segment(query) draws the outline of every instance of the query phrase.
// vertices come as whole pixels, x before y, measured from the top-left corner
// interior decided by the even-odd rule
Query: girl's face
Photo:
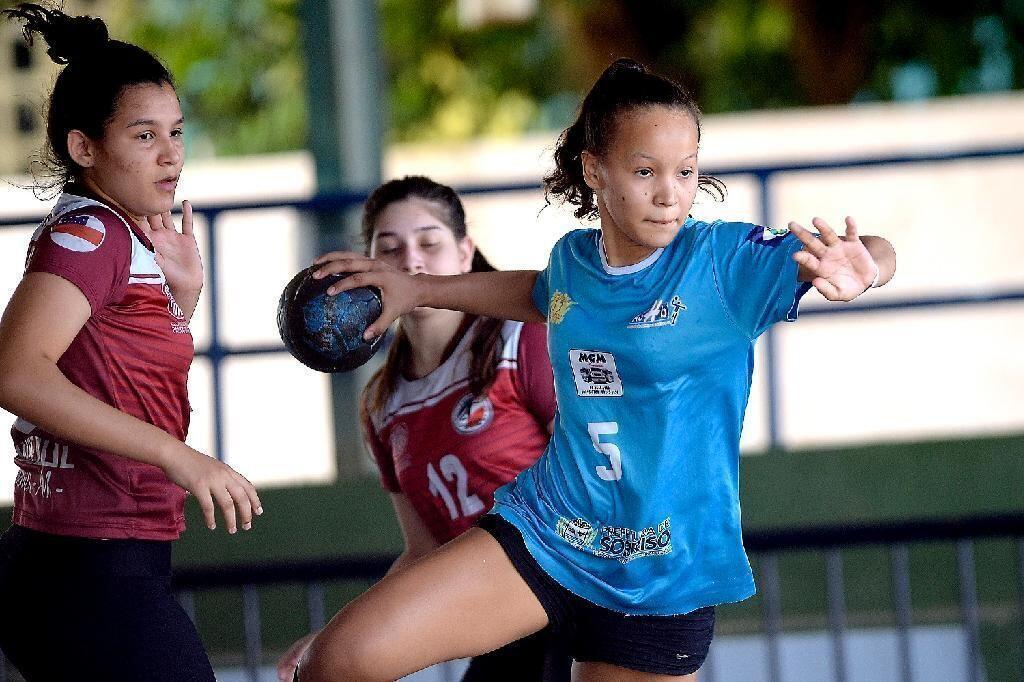
[[[139,218],[172,210],[177,185],[184,160],[183,117],[175,90],[168,84],[144,84],[126,88],[121,94],[113,116],[106,125],[102,139],[93,140],[76,131],[69,132],[69,150],[76,162],[83,167],[83,179],[87,187]]]
[[[606,153],[599,156],[585,151],[582,156],[585,180],[596,194],[607,256],[611,265],[627,265],[641,261],[656,249],[670,244],[689,214],[698,186],[698,170],[697,165],[698,135],[696,123],[686,110],[662,106],[653,106],[619,114]]]
[[[471,270],[474,251],[473,243],[469,237],[457,239],[449,226],[438,217],[443,211],[433,202],[415,196],[390,204],[380,213],[375,222],[373,238],[370,245],[370,255],[408,273],[417,274],[451,275],[465,273]]]

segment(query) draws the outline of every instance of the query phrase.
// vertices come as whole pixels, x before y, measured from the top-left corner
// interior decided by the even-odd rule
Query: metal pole
[[[777,557],[774,553],[767,553],[762,556],[760,571],[763,595],[763,620],[767,650],[768,682],[780,682],[782,678],[779,647],[779,638],[781,634],[781,603],[779,585],[779,575]]]
[[[316,632],[322,629],[326,625],[324,594],[324,588],[322,582],[316,581],[307,584],[307,607],[310,632]]]
[[[765,350],[765,365],[767,390],[768,426],[769,445],[771,449],[777,449],[781,447],[780,425],[781,421],[781,410],[779,404],[779,371],[774,332],[773,328],[769,328],[762,336],[762,340]],[[772,208],[770,180],[770,172],[758,172],[756,176],[760,191],[760,223],[768,227],[771,221]]]
[[[262,653],[261,631],[259,598],[255,586],[246,584],[242,586],[243,598],[243,619],[245,639],[245,664],[248,676],[251,682],[259,682],[259,668],[261,663]]]
[[[838,548],[830,548],[825,552],[826,570],[827,604],[827,616],[832,638],[834,663],[834,674],[836,682],[846,682],[845,647],[846,614],[843,581],[842,557]]]
[[[912,609],[909,562],[909,553],[907,545],[902,543],[891,546],[892,595],[895,613],[898,652],[900,664],[902,682],[913,682],[910,635],[912,623]]]
[[[219,325],[219,292],[217,248],[217,222],[220,212],[202,211],[202,215],[207,219],[207,253],[208,265],[206,269],[209,281],[209,291],[208,296],[210,315],[209,355],[212,387],[214,457],[223,462],[225,456],[224,443],[222,365],[226,353],[220,342]]]
[[[976,582],[972,540],[964,539],[956,542],[957,565],[960,583],[960,591],[961,607],[965,633],[967,657],[966,679],[972,682],[978,682],[982,664],[980,646],[980,614],[976,586]]]

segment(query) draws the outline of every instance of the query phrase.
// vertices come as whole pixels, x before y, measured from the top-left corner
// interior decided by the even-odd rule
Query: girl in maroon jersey
[[[390,495],[405,542],[404,550],[390,570],[396,572],[471,527],[493,504],[493,492],[535,461],[547,442],[555,403],[545,326],[477,317],[447,310],[419,308],[402,317],[385,363],[370,380],[363,394],[362,409],[365,436],[380,469],[382,486]],[[383,184],[369,196],[363,213],[363,235],[369,254],[409,273],[450,274],[493,270],[467,235],[464,207],[454,190],[424,177],[410,176]],[[473,660],[463,680],[568,680],[571,663],[567,656],[551,649],[546,630]],[[279,678],[290,681],[298,659],[313,637],[301,639],[279,660]]]
[[[253,485],[229,467],[184,445],[190,411],[185,384],[194,349],[188,323],[197,303],[204,276],[186,201],[180,233],[169,216],[183,160],[183,118],[170,73],[154,56],[137,46],[110,39],[104,22],[24,3],[2,13],[23,24],[26,37],[43,36],[51,59],[63,66],[49,100],[46,149],[50,181],[39,187],[61,191],[57,205],[32,236],[24,275],[0,321],[0,406],[18,416],[12,430],[18,467],[13,524],[0,540],[0,647],[27,679],[214,680],[212,669],[194,627],[170,592],[171,541],[183,531],[185,491],[196,496],[210,529],[215,526],[214,510],[220,506],[229,533],[248,528],[262,507]]]

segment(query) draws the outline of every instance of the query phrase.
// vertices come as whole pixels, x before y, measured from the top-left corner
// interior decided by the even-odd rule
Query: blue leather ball
[[[317,266],[312,266],[300,272],[285,287],[279,302],[277,320],[280,335],[286,347],[296,359],[314,370],[331,373],[350,371],[367,362],[380,347],[383,335],[367,340],[363,338],[364,331],[381,315],[382,305],[380,291],[375,287],[360,287],[332,296],[326,295],[326,288],[352,273],[344,273],[316,279],[311,275]]]

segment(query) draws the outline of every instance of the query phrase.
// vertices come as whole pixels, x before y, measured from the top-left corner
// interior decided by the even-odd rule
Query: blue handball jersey
[[[563,587],[596,604],[622,613],[660,615],[687,613],[699,607],[740,600],[754,594],[754,579],[742,544],[738,490],[739,440],[751,382],[755,339],[776,321],[795,319],[798,300],[809,287],[797,282],[797,266],[791,256],[803,246],[792,234],[743,223],[686,221],[672,243],[633,266],[611,267],[605,259],[598,229],[571,231],[553,247],[548,267],[539,274],[532,297],[548,321],[548,340],[555,382],[557,412],[552,440],[538,462],[496,493],[495,511],[518,527],[533,558]]]

